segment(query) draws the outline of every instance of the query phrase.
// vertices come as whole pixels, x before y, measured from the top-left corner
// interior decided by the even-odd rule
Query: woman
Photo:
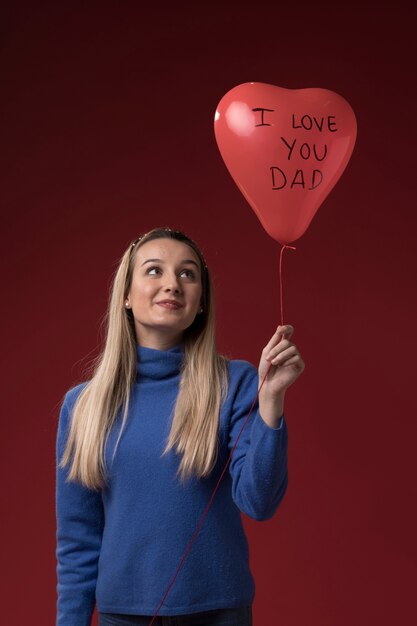
[[[124,253],[114,278],[107,320],[107,333],[104,350],[97,360],[92,378],[67,391],[61,410],[57,436],[57,481],[56,485],[58,602],[57,626],[89,626],[96,602],[101,626],[148,625],[157,610],[187,548],[256,397],[259,384],[271,367],[250,417],[238,441],[231,460],[197,536],[153,624],[250,626],[255,585],[248,564],[248,546],[239,511],[259,521],[272,518],[287,488],[287,431],[283,411],[284,393],[305,367],[296,347],[290,340],[294,327],[280,327],[263,350],[258,370],[244,360],[228,360],[216,352],[214,302],[210,275],[201,251],[192,240],[179,231],[157,228],[136,240]]]

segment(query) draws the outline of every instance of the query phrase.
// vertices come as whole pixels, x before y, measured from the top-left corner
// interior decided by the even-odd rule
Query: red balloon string
[[[165,593],[158,608],[149,625],[152,626],[152,625],[172,586],[198,533],[204,519],[211,505],[211,503],[232,457],[234,451],[253,409],[263,385],[272,365],[272,362],[270,362],[265,375],[254,399],[247,417],[239,433],[232,450],[222,472],[220,477],[197,527],[192,537],[185,553],[181,560],[176,572]],[[279,273],[280,287],[280,300],[281,326],[284,326],[283,305],[282,276],[282,259],[284,249],[288,248],[294,250],[297,248],[283,244],[280,253]]]
[[[280,304],[281,322],[281,326],[285,325],[284,324],[283,303],[282,277],[282,263],[283,253],[284,249],[288,248],[289,249],[296,250],[295,246],[291,246],[284,244],[283,245],[280,252],[279,274],[280,288]]]

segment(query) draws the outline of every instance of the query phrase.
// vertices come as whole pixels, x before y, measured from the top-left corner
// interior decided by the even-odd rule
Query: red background
[[[414,619],[416,581],[416,472],[415,325],[416,321],[415,186],[415,116],[414,69],[415,11],[411,2],[331,5],[312,3],[157,3],[151,7],[140,2],[38,2],[1,3],[2,150],[5,157],[1,170],[3,327],[1,359],[6,403],[2,414],[3,538],[2,622],[10,626],[54,624],[56,595],[55,528],[55,438],[60,403],[66,390],[83,379],[83,368],[101,347],[100,323],[106,308],[111,276],[126,245],[140,233],[160,224],[183,229],[201,244],[213,273],[217,292],[218,348],[230,356],[256,362],[279,321],[278,244],[268,237],[226,170],[214,141],[213,120],[216,104],[231,87],[247,81],[264,82],[289,88],[320,87],[338,92],[350,102],[358,119],[358,139],[350,164],[294,250],[284,253],[284,321],[295,326],[293,339],[306,362],[306,370],[287,393],[285,408],[289,431],[289,488],[274,519],[260,523],[243,516],[256,584],[254,623],[290,626],[350,626],[410,624]]]

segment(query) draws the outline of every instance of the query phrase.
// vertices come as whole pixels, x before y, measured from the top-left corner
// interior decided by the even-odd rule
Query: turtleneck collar
[[[161,380],[173,377],[179,374],[181,364],[183,359],[184,351],[183,344],[180,343],[168,350],[160,350],[137,345],[137,375],[140,380]]]

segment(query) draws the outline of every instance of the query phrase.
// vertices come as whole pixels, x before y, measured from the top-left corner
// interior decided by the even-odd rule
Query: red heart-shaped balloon
[[[301,237],[311,222],[317,210],[341,176],[350,158],[356,139],[356,118],[348,102],[332,91],[316,88],[293,90],[262,83],[249,82],[238,86],[226,93],[219,103],[216,111],[214,124],[216,140],[223,159],[231,175],[269,235],[282,244],[287,244]]]

